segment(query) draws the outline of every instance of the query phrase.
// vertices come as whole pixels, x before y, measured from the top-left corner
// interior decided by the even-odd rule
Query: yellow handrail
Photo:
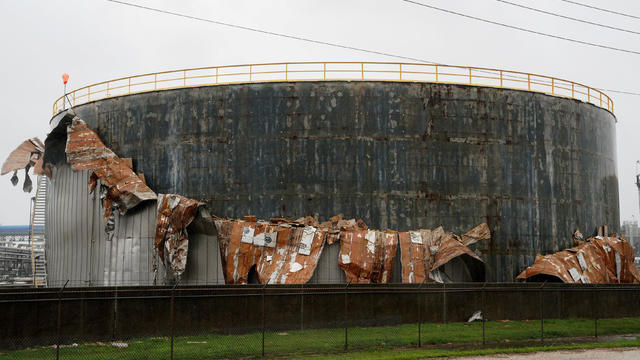
[[[289,62],[287,63],[272,63],[219,66],[174,70],[123,77],[86,86],[72,91],[68,94],[72,100],[74,106],[93,101],[113,97],[160,90],[229,84],[293,81],[384,81],[459,84],[531,91],[556,96],[571,98],[590,103],[613,112],[613,101],[602,91],[576,82],[547,76],[515,71],[465,66],[386,62]],[[63,95],[53,103],[53,115],[65,109],[68,104]]]

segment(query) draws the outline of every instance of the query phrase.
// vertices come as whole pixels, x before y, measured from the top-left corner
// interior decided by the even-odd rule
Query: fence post
[[[301,318],[300,322],[301,330],[304,330],[304,284],[305,283],[301,284],[301,309],[300,316]]]
[[[486,282],[485,282],[482,287],[482,308],[481,312],[482,328],[482,337],[483,345],[487,344],[486,343],[485,334],[485,320],[486,316],[485,295],[485,290]]]
[[[171,296],[170,317],[170,333],[171,337],[170,342],[170,359],[173,360],[174,346],[174,318],[175,296],[175,291],[180,281],[179,277],[178,279],[173,287],[171,291]]]
[[[262,308],[262,312],[261,331],[262,335],[261,344],[262,349],[261,350],[261,355],[264,359],[265,353],[265,288],[268,283],[265,283],[262,288],[261,300],[262,304],[261,306]]]
[[[348,317],[348,300],[347,296],[348,292],[348,288],[351,282],[351,279],[347,284],[344,289],[344,324],[345,336],[344,351],[346,352],[348,348],[348,321],[347,323]]]
[[[598,337],[598,317],[597,310],[594,309],[598,308],[596,306],[592,306],[592,308],[594,312],[594,335],[597,340]],[[594,286],[593,299],[594,297],[593,305],[597,304],[597,299],[596,297],[598,289],[597,282]]]
[[[61,338],[61,303],[62,293],[66,287],[69,281],[68,279],[63,286],[58,292],[58,296],[57,323],[57,330],[56,351],[56,360],[59,360],[59,353]]]
[[[425,278],[418,288],[419,303],[418,312],[418,347],[422,346],[421,345],[421,333],[422,313],[422,308],[424,305],[424,297],[420,295],[421,291],[420,291],[423,285],[429,277],[425,276]]]
[[[540,286],[539,291],[539,297],[540,317],[540,339],[541,343],[544,342],[544,306],[543,300],[544,302],[543,291],[544,286],[546,283],[546,281]]]
[[[113,342],[116,339],[117,323],[117,318],[118,298],[118,289],[117,284],[115,288],[114,305],[114,310],[112,322],[112,334],[111,338]]]
[[[446,294],[446,283],[443,283],[443,323],[446,324],[447,322],[447,313]]]

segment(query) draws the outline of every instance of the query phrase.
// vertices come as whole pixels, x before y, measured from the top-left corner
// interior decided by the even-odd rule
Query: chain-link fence
[[[640,333],[640,286],[625,285],[507,284],[469,284],[308,285],[274,285],[162,287],[9,289],[0,290],[0,353],[3,359],[199,359],[295,356],[414,347],[499,347],[545,342],[592,341],[596,338],[614,338],[619,335]]]

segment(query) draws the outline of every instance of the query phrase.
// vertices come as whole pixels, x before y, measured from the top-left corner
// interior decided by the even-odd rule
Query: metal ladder
[[[46,199],[48,184],[48,179],[44,176],[39,175],[37,181],[36,195],[32,199],[32,210],[30,224],[31,261],[32,265],[33,283],[34,287],[47,286],[47,275],[46,270],[45,247]]]

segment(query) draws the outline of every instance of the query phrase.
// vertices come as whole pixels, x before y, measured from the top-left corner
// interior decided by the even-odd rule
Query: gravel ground
[[[486,356],[459,357],[455,359],[466,360],[508,359],[511,360],[531,360],[535,359],[552,360],[607,360],[613,359],[618,360],[632,360],[640,359],[640,348],[635,347],[631,348],[603,349],[570,350],[552,351],[546,351],[523,354],[499,354]]]

